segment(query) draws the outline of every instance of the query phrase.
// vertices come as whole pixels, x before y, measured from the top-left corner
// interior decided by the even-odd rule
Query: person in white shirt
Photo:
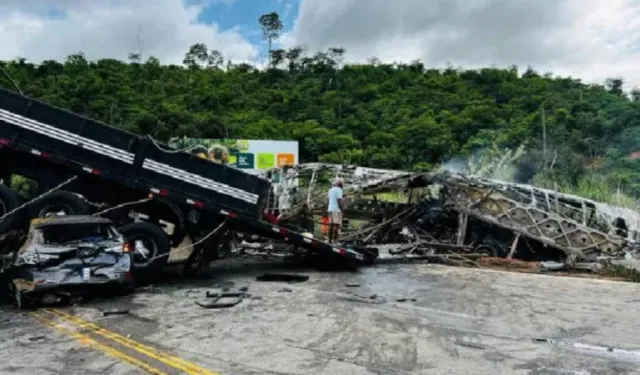
[[[329,225],[328,242],[331,243],[337,242],[339,237],[340,227],[342,223],[343,191],[343,183],[341,179],[337,178],[333,181],[333,185],[328,192],[328,207]]]

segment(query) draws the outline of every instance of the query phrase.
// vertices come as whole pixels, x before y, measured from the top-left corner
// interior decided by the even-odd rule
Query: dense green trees
[[[427,67],[419,61],[397,64],[382,64],[374,59],[367,65],[342,65],[343,49],[337,48],[310,54],[302,47],[272,50],[270,68],[263,71],[249,65],[223,61],[221,53],[198,43],[186,51],[184,66],[164,65],[152,57],[142,63],[135,57],[128,62],[106,59],[90,62],[81,54],[71,55],[64,62],[46,61],[36,65],[22,59],[0,62],[1,66],[25,94],[135,132],[146,133],[165,140],[172,136],[249,138],[254,139],[296,139],[301,141],[301,156],[304,162],[316,161],[354,163],[377,167],[426,170],[451,160],[490,157],[498,150],[524,148],[516,160],[509,160],[515,167],[512,177],[523,182],[533,181],[551,186],[577,186],[586,178],[632,194],[640,185],[640,162],[626,159],[627,154],[640,150],[640,95],[636,89],[628,99],[623,90],[623,81],[618,78],[608,80],[605,85],[586,85],[575,79],[541,75],[530,68],[520,73],[517,68],[468,70]],[[272,19],[264,19],[265,39],[278,37],[278,23]],[[0,85],[13,89],[9,81],[0,75]]]

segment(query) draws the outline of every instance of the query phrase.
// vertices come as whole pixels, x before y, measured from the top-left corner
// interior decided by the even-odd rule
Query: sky
[[[126,59],[130,52],[138,52],[138,40],[140,35],[143,57],[155,56],[163,63],[180,64],[190,45],[200,43],[221,51],[224,57],[233,61],[265,64],[266,48],[257,19],[262,14],[277,10],[285,24],[279,47],[303,45],[311,52],[332,47],[345,47],[345,62],[364,62],[373,56],[384,62],[407,62],[419,59],[429,67],[441,68],[450,65],[467,68],[519,66],[522,71],[529,65],[540,72],[573,77],[591,83],[602,83],[608,77],[624,77],[627,89],[640,84],[640,0],[314,0],[0,0],[0,60],[21,57],[34,62],[50,59],[62,60],[68,55],[82,51],[89,59],[108,58]]]

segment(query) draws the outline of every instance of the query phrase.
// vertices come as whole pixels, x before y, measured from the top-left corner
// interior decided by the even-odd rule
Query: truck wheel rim
[[[157,255],[157,246],[155,242],[143,236],[133,236],[129,238],[130,243],[134,244],[134,248],[132,252],[133,262],[135,267],[143,267],[147,265],[153,261]]]
[[[498,253],[495,248],[492,247],[488,245],[479,245],[475,250],[476,253],[489,255],[487,256],[492,257],[497,257]]]

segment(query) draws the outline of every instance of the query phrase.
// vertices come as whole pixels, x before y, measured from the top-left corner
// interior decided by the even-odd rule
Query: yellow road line
[[[85,320],[77,316],[69,314],[63,311],[56,309],[45,309],[48,311],[78,326],[85,328],[98,335],[111,340],[137,352],[163,363],[174,368],[185,372],[190,375],[220,375],[179,357],[166,353],[142,344],[129,338],[112,331],[106,329],[94,323]]]
[[[119,360],[126,362],[144,370],[151,374],[158,375],[168,375],[168,374],[138,359],[121,352],[107,345],[102,344],[87,336],[78,332],[73,331],[63,327],[56,323],[55,321],[51,320],[42,314],[37,312],[32,312],[31,315],[42,323],[66,335],[70,336],[83,344],[100,351]]]

